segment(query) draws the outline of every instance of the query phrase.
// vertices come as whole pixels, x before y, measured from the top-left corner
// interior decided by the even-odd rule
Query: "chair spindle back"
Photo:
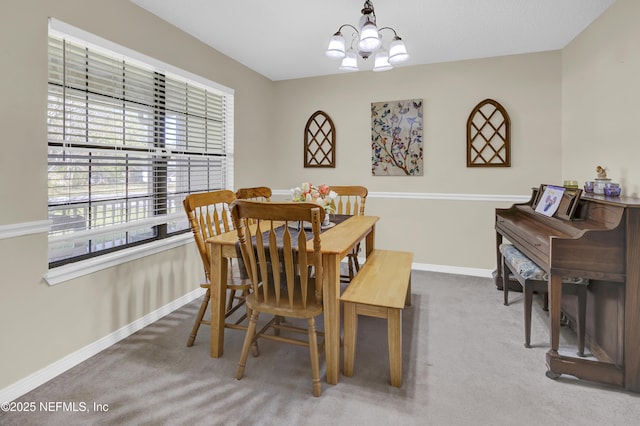
[[[204,193],[190,194],[183,200],[183,205],[189,221],[203,264],[207,281],[210,279],[210,260],[208,250],[206,244],[206,240],[213,236],[228,232],[234,229],[230,214],[230,205],[236,198],[234,192],[229,190],[221,190]]]
[[[368,194],[367,188],[362,186],[332,186],[329,188],[338,194],[338,199],[336,205],[336,214],[355,215],[364,215],[366,198]]]
[[[253,285],[254,297],[262,303],[280,307],[287,306],[295,311],[294,294],[302,295],[302,308],[306,308],[310,297],[315,297],[315,302],[320,303],[322,299],[322,263],[320,250],[321,246],[320,241],[321,223],[325,212],[314,203],[267,203],[245,200],[236,200],[232,205],[231,212],[241,248],[242,256],[249,278]],[[307,238],[313,238],[313,251],[307,252]],[[310,230],[300,224],[305,223],[312,226]],[[253,233],[251,224],[256,224]]]

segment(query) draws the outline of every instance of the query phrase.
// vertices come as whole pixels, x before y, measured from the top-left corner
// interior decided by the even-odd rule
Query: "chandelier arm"
[[[380,31],[387,29],[392,31],[393,32],[395,37],[399,37],[398,36],[396,32],[393,28],[385,26],[386,27],[382,27],[378,29],[378,32],[382,32]]]
[[[348,27],[352,28],[359,36],[359,32],[357,28],[350,24],[342,24],[339,28],[336,34],[341,33],[341,32],[344,27]]]

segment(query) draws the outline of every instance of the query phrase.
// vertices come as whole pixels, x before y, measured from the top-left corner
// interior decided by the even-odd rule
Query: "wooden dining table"
[[[357,215],[347,219],[321,234],[321,250],[323,258],[323,289],[326,379],[328,384],[338,384],[340,360],[340,297],[341,293],[340,280],[340,262],[361,241],[365,240],[365,257],[374,250],[375,238],[375,226],[380,217],[375,216]],[[209,246],[211,266],[211,301],[210,352],[212,357],[221,357],[223,353],[224,341],[226,296],[226,279],[228,272],[228,259],[237,258],[236,244],[237,240],[237,233],[232,231],[209,238],[206,242]],[[313,251],[313,242],[308,240],[307,251]]]

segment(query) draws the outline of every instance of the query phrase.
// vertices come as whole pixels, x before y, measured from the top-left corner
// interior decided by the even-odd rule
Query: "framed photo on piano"
[[[542,192],[541,196],[536,204],[535,211],[546,216],[551,217],[557,212],[563,197],[564,192],[565,188],[549,185],[547,185]]]
[[[566,220],[573,220],[581,196],[582,190],[578,188],[568,188],[560,186],[542,184],[538,190],[534,200],[533,207],[535,211],[546,216],[555,217]]]

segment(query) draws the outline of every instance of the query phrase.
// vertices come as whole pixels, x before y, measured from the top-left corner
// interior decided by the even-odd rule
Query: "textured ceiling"
[[[373,0],[378,27],[386,26],[393,27],[404,40],[411,57],[403,66],[433,63],[562,49],[616,0]],[[327,58],[324,53],[330,37],[342,24],[347,23],[357,26],[364,0],[326,0],[318,1],[296,0],[129,0],[172,24],[221,52],[274,81],[340,73],[338,61]],[[359,64],[362,73],[372,68],[374,62],[370,59]]]

